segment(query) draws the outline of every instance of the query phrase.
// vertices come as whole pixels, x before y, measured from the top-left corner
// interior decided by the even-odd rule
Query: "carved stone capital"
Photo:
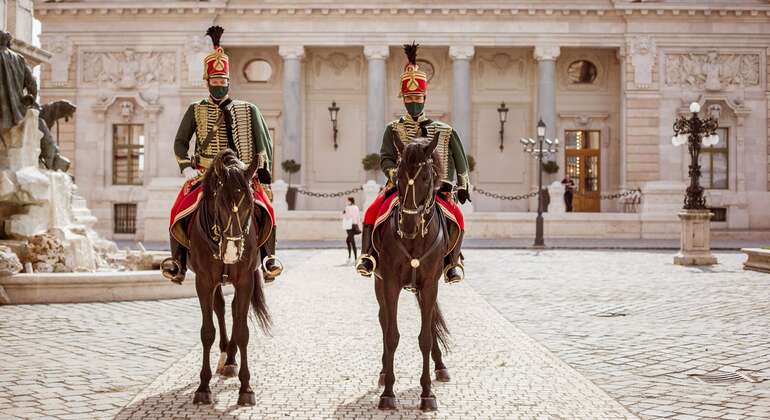
[[[475,50],[474,46],[450,46],[449,51],[449,56],[454,60],[470,60],[474,56]]]
[[[534,56],[535,60],[539,61],[550,60],[555,61],[559,57],[560,53],[560,47],[556,45],[536,45],[534,49]]]
[[[304,46],[300,45],[280,45],[279,48],[279,54],[284,60],[291,59],[300,59],[304,57],[305,53]]]
[[[364,54],[367,59],[387,59],[389,56],[389,45],[368,45],[364,47]]]
[[[50,81],[57,85],[61,85],[66,84],[69,80],[69,68],[72,52],[73,54],[73,46],[71,41],[63,35],[59,35],[49,39],[47,43],[46,48],[53,54],[50,60],[51,72]]]

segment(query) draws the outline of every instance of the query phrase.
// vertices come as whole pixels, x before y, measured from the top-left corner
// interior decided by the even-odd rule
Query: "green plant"
[[[363,169],[366,171],[375,171],[380,169],[380,155],[377,153],[372,153],[365,156],[362,160]]]
[[[554,161],[548,161],[543,163],[543,171],[549,174],[553,174],[557,173],[559,169],[559,165]]]
[[[468,172],[473,172],[475,168],[476,164],[475,158],[473,156],[469,155],[467,155],[468,168]]]
[[[298,163],[292,159],[282,161],[281,166],[283,171],[289,175],[288,182],[289,186],[291,186],[292,175],[299,172],[301,168],[301,164]]]

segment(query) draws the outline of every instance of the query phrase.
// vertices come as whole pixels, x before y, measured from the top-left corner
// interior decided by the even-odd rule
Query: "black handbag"
[[[352,228],[354,235],[358,235],[362,233],[362,232],[358,224],[354,224],[353,223]]]

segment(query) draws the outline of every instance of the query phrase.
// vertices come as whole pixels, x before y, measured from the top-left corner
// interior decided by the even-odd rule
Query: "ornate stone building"
[[[99,219],[102,232],[136,238],[163,238],[168,209],[181,181],[172,151],[173,137],[186,104],[206,94],[201,78],[203,57],[210,47],[201,35],[211,23],[226,27],[223,43],[232,60],[233,96],[256,103],[264,114],[276,143],[276,178],[288,180],[279,163],[291,158],[303,165],[291,182],[313,192],[334,192],[359,186],[372,176],[362,169],[361,157],[377,151],[384,124],[402,113],[397,80],[405,61],[399,45],[414,40],[423,45],[419,56],[431,79],[426,109],[429,116],[453,124],[476,163],[471,182],[485,190],[511,195],[536,190],[536,164],[523,151],[518,138],[533,137],[538,118],[547,123],[547,138],[559,138],[563,146],[553,158],[559,169],[546,180],[561,180],[566,171],[576,178],[581,194],[575,199],[576,211],[600,212],[610,230],[623,204],[600,196],[637,187],[677,190],[687,178],[687,150],[671,145],[672,124],[677,113],[685,112],[692,101],[701,102],[704,112],[719,116],[721,142],[702,157],[709,202],[717,214],[714,228],[738,231],[770,229],[768,163],[770,4],[767,0],[683,0],[417,1],[212,0],[208,1],[35,1],[36,17],[42,21],[42,47],[54,55],[41,71],[44,100],[67,99],[78,105],[77,118],[60,129],[61,148],[73,158],[76,180]],[[475,212],[528,212],[537,208],[535,200],[500,200],[475,194]],[[299,197],[299,210],[331,210],[340,207],[341,199]],[[338,106],[338,147],[334,147],[329,111],[332,101]],[[136,231],[120,229],[125,217],[137,217]],[[499,107],[508,109],[502,137]]]

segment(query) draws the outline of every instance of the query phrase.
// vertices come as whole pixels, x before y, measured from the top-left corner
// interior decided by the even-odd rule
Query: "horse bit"
[[[224,264],[234,264],[238,262],[242,259],[244,249],[245,239],[249,232],[251,224],[251,217],[249,217],[244,228],[241,222],[239,212],[240,208],[247,194],[243,193],[237,204],[233,205],[232,212],[228,216],[224,229],[221,229],[217,223],[218,219],[215,214],[215,222],[211,229],[212,239],[216,242],[218,250],[218,255],[214,254],[214,259],[221,259]],[[233,232],[233,217],[240,231],[236,236]],[[221,180],[218,187],[222,186]]]

